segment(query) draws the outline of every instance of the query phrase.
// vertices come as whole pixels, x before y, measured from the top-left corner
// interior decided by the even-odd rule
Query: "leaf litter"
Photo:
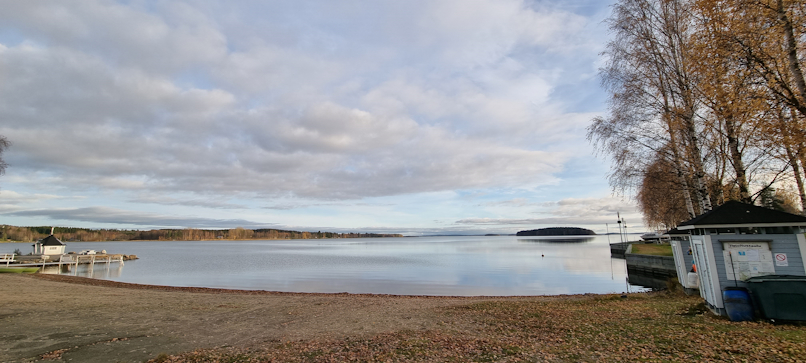
[[[777,362],[798,362],[806,360],[806,327],[799,325],[777,325],[762,321],[736,323],[709,313],[701,298],[662,292],[629,295],[625,300],[618,295],[563,296],[551,299],[496,300],[440,309],[442,323],[439,328],[422,331],[404,330],[367,336],[275,342],[247,349],[234,347],[200,350],[174,355],[163,355],[149,362],[386,362],[589,362],[599,361],[692,362],[741,362],[754,361]],[[471,324],[451,324],[460,321]]]

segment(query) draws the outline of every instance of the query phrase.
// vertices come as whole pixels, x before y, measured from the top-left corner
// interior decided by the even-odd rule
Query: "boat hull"
[[[0,267],[0,273],[34,273],[38,272],[40,268],[38,267]]]

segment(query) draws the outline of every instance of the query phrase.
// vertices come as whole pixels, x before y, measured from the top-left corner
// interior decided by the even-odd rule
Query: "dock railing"
[[[14,262],[14,257],[15,259],[16,254],[12,253],[10,254],[6,253],[4,254],[0,254],[0,263],[5,262],[7,266],[10,265],[11,262]]]
[[[24,256],[26,259],[16,259],[10,258],[0,259],[0,262],[4,262],[8,265],[14,262],[14,266],[29,267],[40,266],[38,267],[72,265],[87,264],[92,265],[100,263],[110,264],[116,262],[123,265],[124,261],[124,254],[88,255],[68,254],[58,255],[59,259],[55,259],[56,255]],[[7,257],[11,254],[4,254]],[[0,257],[5,257],[1,253]]]

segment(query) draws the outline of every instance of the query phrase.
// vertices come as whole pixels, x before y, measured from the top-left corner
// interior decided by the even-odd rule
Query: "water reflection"
[[[572,237],[546,237],[538,238],[522,239],[518,240],[524,242],[543,243],[585,243],[594,241],[597,238],[593,237],[584,237],[574,236]]]
[[[68,242],[68,250],[105,249],[116,253],[137,254],[141,259],[125,262],[125,269],[119,264],[79,265],[61,273],[126,282],[147,284],[299,292],[337,292],[415,295],[449,295],[462,296],[485,295],[532,295],[624,292],[642,289],[626,282],[626,265],[624,261],[611,259],[606,237],[517,238],[513,236],[493,236],[489,237],[446,237],[321,240],[160,242],[152,241],[85,243]]]
[[[629,271],[628,280],[630,284],[643,286],[655,290],[659,290],[667,288],[668,284],[669,277],[665,277],[656,275],[644,274],[632,272]]]
[[[40,273],[49,274],[60,274],[84,277],[93,278],[112,280],[118,279],[122,276],[123,264],[119,263],[98,263],[94,264],[81,264],[77,265],[71,264],[65,264],[61,266],[46,266],[39,271]]]

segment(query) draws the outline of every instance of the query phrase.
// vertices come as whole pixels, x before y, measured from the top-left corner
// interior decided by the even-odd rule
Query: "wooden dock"
[[[58,261],[51,261],[49,255],[41,256],[17,256],[13,254],[0,254],[0,265],[4,262],[6,267],[37,267],[58,266],[60,269],[65,266],[69,267],[88,264],[93,265],[100,263],[108,264],[117,263],[124,264],[124,254],[99,254],[87,255],[69,254],[59,255]]]

